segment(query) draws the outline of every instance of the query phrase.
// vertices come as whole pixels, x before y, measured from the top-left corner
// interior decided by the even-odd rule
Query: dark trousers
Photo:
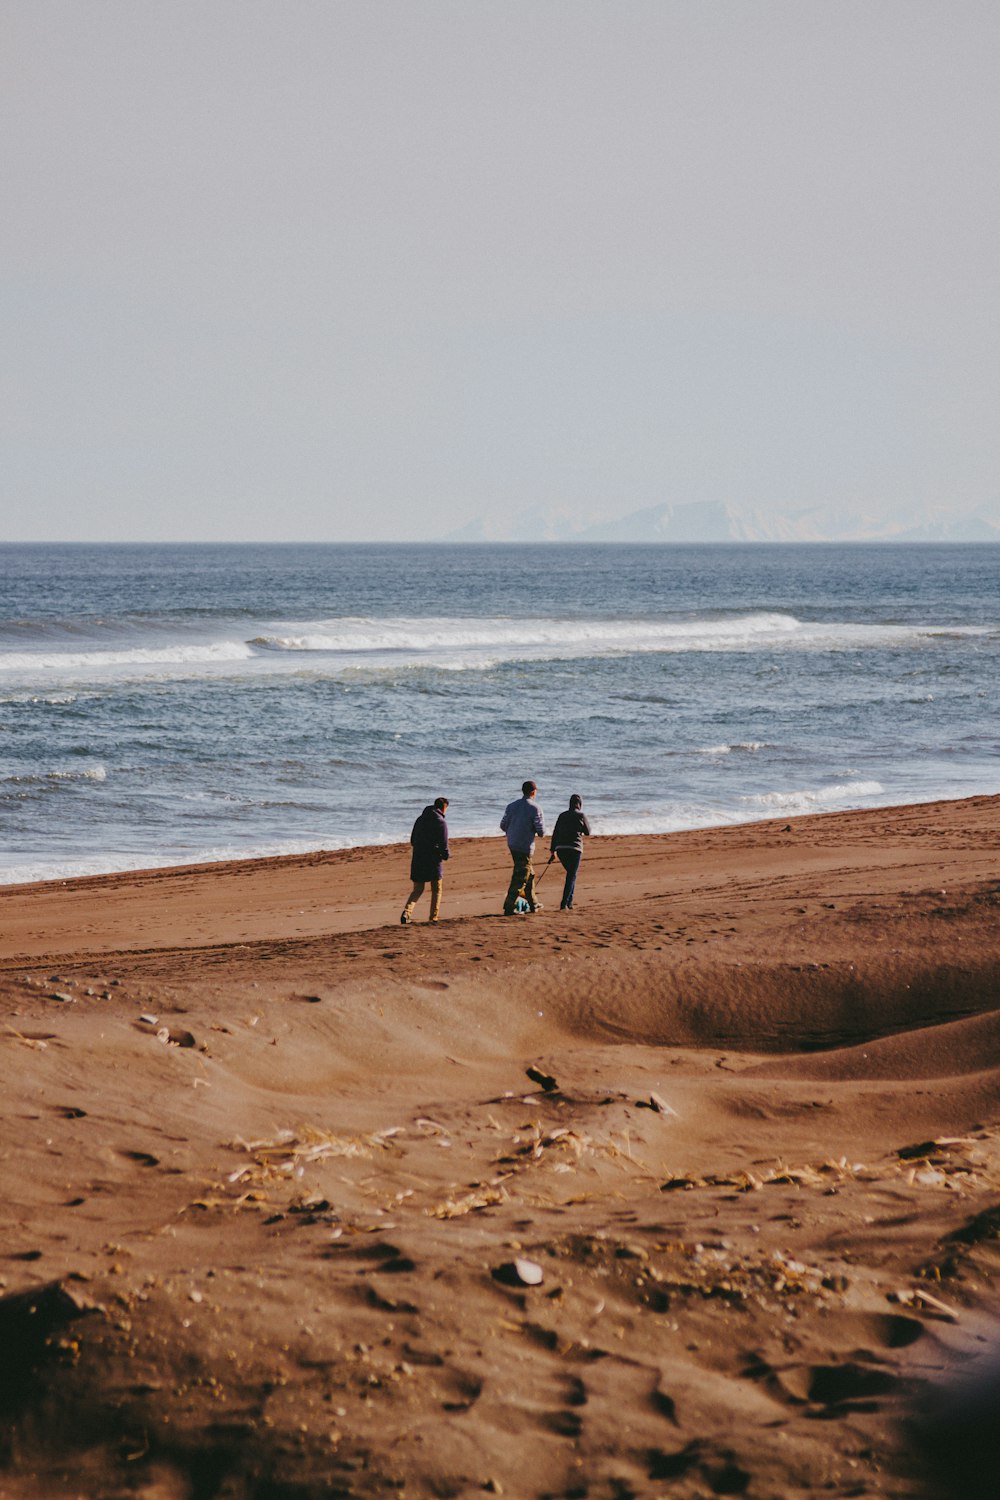
[[[556,850],[557,856],[566,873],[561,902],[561,909],[572,909],[575,885],[583,853],[578,849],[566,848]]]
[[[535,877],[530,854],[517,852],[510,850],[513,863],[513,872],[504,904],[504,912],[508,915],[514,911],[517,899],[522,895],[532,909],[535,905]]]

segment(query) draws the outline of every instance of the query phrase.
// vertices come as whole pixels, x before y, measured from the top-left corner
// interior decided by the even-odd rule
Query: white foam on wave
[[[277,626],[247,643],[270,657],[308,660],[308,670],[330,675],[330,657],[337,658],[337,668],[344,673],[429,668],[444,671],[490,670],[507,662],[557,660],[649,654],[786,652],[790,651],[857,651],[917,647],[932,640],[934,627],[802,621],[784,612],[753,611],[744,614],[680,619],[430,618],[345,619]],[[989,627],[962,627],[957,634],[988,635]],[[762,748],[745,743],[733,749]]]
[[[80,694],[73,692],[58,692],[50,694],[39,694],[28,691],[20,691],[0,695],[0,704],[6,705],[23,704],[30,704],[40,706],[60,707],[74,705],[79,699]]]
[[[665,834],[700,830],[751,823],[775,814],[789,816],[828,811],[843,811],[870,804],[870,799],[886,797],[885,788],[878,781],[861,779],[800,791],[777,791],[739,797],[728,803],[709,801],[671,802],[648,808],[606,813],[591,801],[587,810],[596,834],[622,835]],[[891,797],[892,804],[904,804],[907,799],[896,790]]]
[[[101,764],[89,767],[66,770],[55,770],[24,775],[13,775],[2,778],[2,785],[38,785],[80,782],[104,782],[107,778],[106,768]]]
[[[55,771],[47,773],[46,779],[54,781],[81,781],[104,782],[107,778],[107,773],[103,764],[84,769],[67,771]]]
[[[752,611],[739,614],[662,619],[610,618],[347,617],[311,622],[272,622],[251,638],[192,641],[189,635],[169,645],[140,643],[119,649],[57,650],[50,643],[36,651],[0,652],[0,684],[36,695],[40,680],[103,683],[131,680],[177,680],[226,674],[239,677],[294,671],[329,677],[420,668],[450,671],[487,670],[507,662],[701,652],[857,651],[914,646],[933,641],[937,626],[806,622],[780,611]],[[990,627],[957,627],[950,635],[985,635]]]
[[[143,855],[114,852],[85,858],[8,857],[6,862],[0,865],[0,886],[46,882],[61,882],[103,875],[124,874],[140,870],[163,869],[306,854],[405,842],[406,836],[400,833],[396,835],[375,834],[354,838],[324,838],[320,840],[280,840],[245,846],[221,846],[194,851],[176,850],[150,851]]]
[[[841,806],[853,805],[857,798],[869,798],[884,795],[885,789],[880,782],[872,780],[859,780],[827,785],[819,788],[761,793],[746,796],[740,800],[752,806],[787,812],[799,811],[806,812],[834,804]]]
[[[120,650],[9,652],[0,653],[0,673],[21,677],[67,672],[72,673],[106,672],[110,668],[157,667],[166,666],[183,667],[251,660],[254,653],[246,642],[222,641],[154,647],[139,646]]]
[[[433,618],[346,618],[300,625],[286,624],[256,637],[249,644],[262,650],[297,653],[336,653],[358,656],[447,654],[486,653],[496,659],[525,656],[695,649],[728,648],[769,636],[784,637],[800,628],[794,617],[779,613],[757,612],[734,617],[679,620],[437,617]]]
[[[708,756],[722,756],[740,752],[751,753],[767,748],[767,742],[754,741],[727,743],[702,747],[696,753]]]
[[[350,617],[305,623],[285,622],[252,638],[247,644],[262,651],[285,653],[336,653],[354,656],[483,651],[514,655],[569,651],[580,653],[756,649],[762,645],[818,647],[829,649],[892,645],[933,638],[941,633],[934,626],[803,621],[791,614],[774,611],[753,611],[741,614],[664,619],[622,618],[391,617],[381,618]],[[970,636],[990,634],[990,626],[956,627],[949,635]]]

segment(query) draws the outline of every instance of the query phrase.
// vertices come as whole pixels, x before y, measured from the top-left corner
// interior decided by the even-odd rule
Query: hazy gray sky
[[[502,507],[562,505],[605,516],[664,501],[718,499],[780,512],[818,503],[834,509],[996,509],[1000,488],[1000,7],[995,0],[266,0],[0,0],[2,337],[0,539],[421,539]]]

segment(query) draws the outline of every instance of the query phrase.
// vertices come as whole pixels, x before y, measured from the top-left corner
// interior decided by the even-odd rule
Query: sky
[[[992,0],[293,0],[0,0],[0,540],[433,540],[479,516],[549,507],[587,522],[665,502],[720,501],[774,515],[816,505],[838,514],[1000,511],[1000,5]]]

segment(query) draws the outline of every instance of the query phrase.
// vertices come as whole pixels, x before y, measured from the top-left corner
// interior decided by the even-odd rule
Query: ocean
[[[414,816],[437,795],[447,795],[452,836],[495,834],[503,807],[532,776],[549,824],[577,791],[597,833],[655,832],[994,792],[998,789],[1000,546],[540,545],[536,546],[138,545],[0,546],[0,883],[49,879],[126,869],[407,840]]]

